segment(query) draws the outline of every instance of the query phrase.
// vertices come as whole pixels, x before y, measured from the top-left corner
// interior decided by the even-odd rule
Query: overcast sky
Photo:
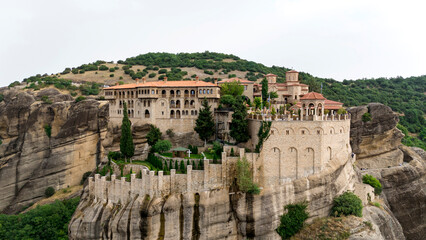
[[[26,0],[0,0],[0,86],[40,73],[57,73],[68,67],[73,67],[98,60],[115,61],[147,52],[195,52],[210,51],[228,53],[269,66],[283,66],[310,73],[316,76],[333,78],[337,80],[378,77],[417,76],[426,74],[426,1],[360,0],[266,0],[250,1],[216,0],[212,1],[192,0],[149,1],[135,0]]]

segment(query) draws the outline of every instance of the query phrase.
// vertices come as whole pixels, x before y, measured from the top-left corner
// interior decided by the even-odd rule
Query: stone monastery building
[[[147,82],[144,77],[140,83],[137,78],[136,83],[132,84],[118,85],[110,87],[104,89],[105,99],[109,101],[110,117],[113,122],[120,123],[123,115],[123,104],[127,103],[129,118],[134,122],[140,124],[153,124],[160,128],[161,132],[171,128],[177,132],[192,132],[200,109],[204,98],[207,99],[212,111],[218,107],[220,96],[220,88],[223,84],[236,81],[244,86],[244,90],[243,95],[247,96],[252,102],[255,97],[261,96],[261,84],[244,79],[236,78],[225,79],[217,83],[216,80],[214,83],[201,81],[197,77],[195,81],[168,81],[166,76],[163,81]],[[276,92],[279,98],[273,100],[272,104],[277,110],[286,103],[296,103],[292,108],[300,109],[305,120],[318,120],[325,115],[325,110],[331,110],[331,114],[336,110],[342,107],[342,103],[325,99],[320,93],[308,92],[308,85],[301,84],[298,79],[298,71],[291,70],[286,73],[286,83],[276,83],[277,75],[271,74],[267,74],[269,92]],[[220,127],[219,132],[228,132],[232,114],[216,111],[216,119]],[[277,118],[284,120],[288,116],[278,116]]]

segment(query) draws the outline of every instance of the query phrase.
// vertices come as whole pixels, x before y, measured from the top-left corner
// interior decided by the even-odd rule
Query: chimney
[[[196,82],[199,82],[199,78],[200,77],[196,76]]]
[[[139,79],[137,78],[135,80],[137,85],[138,83],[139,85]]]
[[[164,82],[167,82],[167,77],[165,75],[164,80]]]
[[[217,81],[218,82],[216,77],[215,79],[214,77],[214,84],[217,85]]]
[[[144,76],[142,79],[142,83],[145,84],[146,82],[146,78]]]

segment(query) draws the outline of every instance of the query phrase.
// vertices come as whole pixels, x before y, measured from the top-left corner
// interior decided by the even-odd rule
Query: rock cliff
[[[103,153],[101,142],[107,130],[108,118],[108,104],[92,100],[88,100],[75,103],[72,97],[61,93],[55,89],[46,89],[37,93],[9,90],[4,91],[4,101],[0,102],[0,138],[3,142],[0,146],[0,211],[6,213],[12,213],[44,197],[44,192],[47,187],[51,186],[57,189],[79,184],[84,172],[93,170]]]
[[[352,115],[351,130],[351,143],[353,150],[357,155],[357,159],[356,166],[363,169],[360,172],[361,175],[368,173],[379,179],[383,186],[383,191],[382,196],[387,202],[390,209],[398,220],[403,228],[404,234],[407,239],[422,239],[426,234],[426,153],[421,149],[402,146],[400,141],[403,135],[396,127],[398,120],[397,115],[392,112],[390,108],[381,104],[372,103],[367,106],[363,106],[349,109],[349,111]],[[367,112],[371,113],[372,121],[362,122],[362,115]]]

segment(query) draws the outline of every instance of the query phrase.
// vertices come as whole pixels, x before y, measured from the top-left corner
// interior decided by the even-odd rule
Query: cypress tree
[[[125,160],[127,163],[127,158],[131,158],[134,154],[134,150],[135,150],[133,142],[132,134],[131,129],[131,123],[128,117],[127,108],[127,106],[125,102],[124,104],[123,111],[124,115],[123,117],[121,129],[120,146],[120,152],[125,156]]]
[[[200,138],[206,142],[210,137],[214,135],[215,130],[212,112],[211,112],[209,104],[208,106],[208,101],[204,98],[202,105],[204,107],[199,110],[199,114],[197,119],[196,122],[196,127],[193,129],[199,134]]]
[[[196,165],[194,160],[192,160],[192,164],[194,171],[196,169]]]
[[[183,159],[180,163],[180,169],[182,173],[186,173],[186,170],[184,161]]]
[[[199,162],[199,170],[204,170],[204,162],[203,164],[204,160],[200,159]]]
[[[189,159],[187,161],[187,166],[190,165],[191,165]]]
[[[235,139],[238,142],[246,142],[249,140],[250,136],[248,131],[248,127],[247,110],[242,98],[237,98],[237,99],[236,103],[234,107],[234,112],[232,115],[232,120],[230,128],[230,133],[231,137]]]
[[[170,158],[169,165],[169,169],[173,169],[173,167],[172,160]]]
[[[266,78],[264,78],[261,83],[262,85],[262,99],[264,102],[267,101],[268,95],[268,82]]]
[[[176,171],[179,169],[178,166],[178,161],[176,159],[175,163],[175,167]]]

